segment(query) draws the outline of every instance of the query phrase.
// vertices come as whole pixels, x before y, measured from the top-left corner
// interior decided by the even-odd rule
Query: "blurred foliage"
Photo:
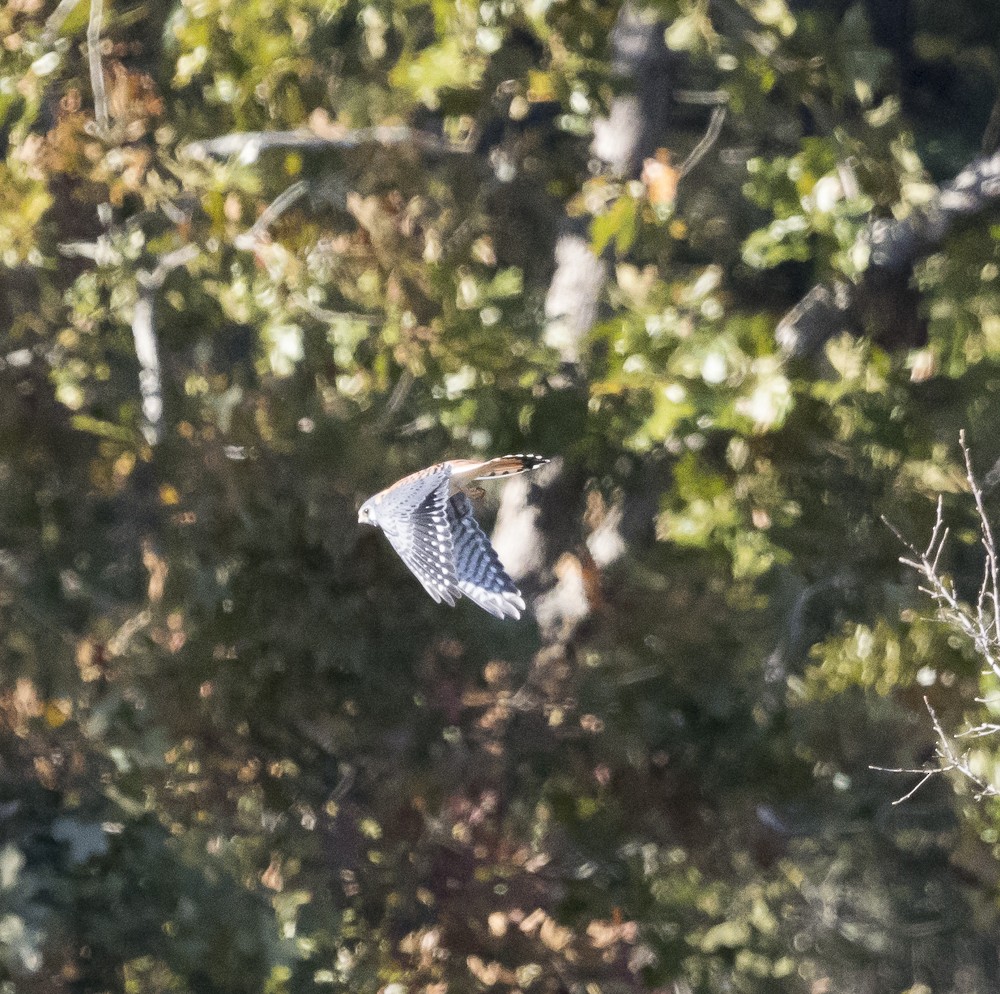
[[[100,44],[111,126],[97,126],[86,49],[88,3],[9,0],[0,9],[0,966],[4,992],[584,991],[965,993],[995,989],[1000,809],[939,778],[903,806],[891,804],[912,785],[868,766],[920,766],[934,745],[922,697],[954,728],[981,721],[996,693],[965,643],[933,622],[883,515],[919,544],[941,493],[956,532],[947,571],[974,597],[982,562],[956,440],[963,426],[984,473],[1000,453],[1000,225],[974,218],[914,273],[928,340],[916,348],[881,339],[833,339],[817,368],[790,371],[775,351],[774,324],[815,282],[864,273],[866,219],[908,216],[978,151],[1000,80],[1000,7],[972,1],[657,0],[680,90],[723,92],[729,109],[717,147],[680,183],[674,170],[705,132],[707,112],[678,102],[677,126],[637,181],[588,168],[590,131],[620,90],[608,56],[616,3],[534,0],[188,0],[108,2]],[[622,507],[650,505],[619,558],[595,579],[593,615],[571,648],[541,644],[538,630],[432,604],[378,536],[355,527],[358,501],[403,474],[449,455],[528,450],[561,455],[588,480],[582,529],[594,534]],[[559,364],[540,336],[556,234],[564,214],[584,219],[613,273],[581,361],[584,401],[557,388]],[[195,154],[196,142],[234,132],[310,129],[327,138],[403,122],[449,143],[448,151],[368,140],[343,150],[267,149],[223,159]],[[163,374],[163,440],[151,446],[144,428],[133,325],[152,299]],[[257,223],[268,203],[300,179],[309,192],[272,221]],[[997,770],[1000,752],[988,738],[977,743],[982,770]]]

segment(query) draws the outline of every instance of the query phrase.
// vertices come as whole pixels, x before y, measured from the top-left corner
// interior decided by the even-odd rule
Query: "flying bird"
[[[516,454],[483,461],[460,459],[441,462],[406,477],[367,500],[359,509],[359,522],[381,527],[393,547],[433,600],[454,606],[463,594],[496,618],[519,618],[526,605],[517,587],[508,576],[494,548],[474,517],[472,503],[463,488],[474,481],[511,476],[530,471],[550,461],[540,456]]]

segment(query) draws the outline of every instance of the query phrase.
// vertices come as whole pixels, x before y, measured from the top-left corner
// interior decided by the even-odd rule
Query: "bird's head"
[[[358,514],[358,519],[359,523],[372,525],[376,524],[373,501],[368,499],[360,508]]]

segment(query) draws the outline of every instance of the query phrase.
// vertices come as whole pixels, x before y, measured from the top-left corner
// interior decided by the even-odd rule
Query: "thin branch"
[[[983,494],[973,469],[971,452],[963,429],[959,437],[966,469],[966,475],[979,520],[981,542],[985,555],[982,580],[975,609],[960,601],[953,581],[942,575],[940,569],[941,556],[949,537],[949,529],[944,523],[942,497],[938,498],[934,523],[927,546],[922,552],[904,538],[890,523],[886,522],[910,554],[900,557],[900,562],[917,572],[925,582],[919,586],[936,604],[938,620],[969,638],[989,671],[1000,679],[1000,570],[993,530],[984,505]],[[958,753],[926,696],[924,700],[937,740],[935,753],[939,766],[917,770],[872,768],[894,773],[921,774],[921,780],[894,804],[899,804],[913,796],[934,774],[956,771],[974,787],[976,798],[1000,796],[1000,789],[985,780],[971,768],[968,752]],[[1000,724],[988,721],[959,732],[954,738],[978,739],[1000,733]]]
[[[200,253],[197,246],[189,244],[164,256],[152,272],[140,271],[137,275],[139,294],[133,311],[132,328],[135,350],[140,369],[139,378],[144,423],[142,430],[148,444],[155,445],[161,439],[163,406],[161,366],[159,356],[159,347],[155,329],[154,312],[156,295],[171,271],[193,260]]]
[[[933,707],[926,696],[923,699],[938,740],[935,752],[938,763],[936,767],[910,768],[889,768],[871,765],[869,769],[897,774],[909,774],[918,775],[922,777],[912,789],[892,803],[897,806],[910,799],[931,779],[937,775],[952,772],[960,773],[977,788],[976,799],[988,796],[997,796],[998,792],[996,788],[985,782],[971,770],[966,754],[959,756],[953,748]]]
[[[139,366],[139,381],[144,422],[142,430],[148,444],[155,445],[161,437],[163,406],[161,368],[154,319],[155,296],[170,271],[192,260],[200,251],[193,245],[188,245],[163,257],[151,274],[141,270],[137,273],[138,295],[132,316],[132,329],[135,351]],[[103,0],[91,0],[87,36],[88,62],[94,102],[95,132],[102,141],[109,142],[112,136],[109,109],[101,51],[101,34],[103,15]],[[94,260],[100,264],[102,253],[112,252],[106,232],[94,244]],[[110,229],[113,220],[110,202],[98,204],[98,216],[105,228]],[[83,254],[81,245],[63,247],[68,254],[72,247]],[[61,3],[57,13],[64,8]]]
[[[308,183],[304,180],[300,180],[288,188],[275,198],[262,213],[250,230],[259,234],[266,230],[285,211],[308,191]]]
[[[942,773],[951,770],[957,770],[977,788],[976,800],[988,796],[998,796],[998,790],[993,785],[988,784],[972,771],[968,764],[967,755],[958,756],[952,747],[950,741],[946,735],[936,713],[925,696],[924,702],[931,717],[933,725],[939,741],[939,745],[936,751],[939,758],[945,764],[942,768]]]
[[[104,140],[108,140],[110,129],[110,120],[101,53],[101,34],[103,11],[103,0],[91,0],[87,39],[89,68],[94,100],[95,120],[98,137]]]
[[[834,575],[808,585],[799,592],[791,609],[788,613],[784,631],[764,665],[764,679],[769,684],[783,683],[787,676],[787,658],[800,650],[806,612],[816,596],[843,585],[845,577]]]
[[[414,377],[408,370],[404,370],[392,391],[381,416],[377,422],[380,429],[385,428],[391,419],[406,400],[415,382]]]
[[[308,183],[304,180],[300,180],[289,187],[276,197],[261,214],[251,228],[234,239],[235,246],[243,250],[251,250],[263,238],[267,235],[267,229],[294,203],[308,191]]]
[[[291,150],[321,152],[353,150],[367,145],[388,146],[409,145],[430,154],[468,154],[469,150],[430,133],[401,125],[357,129],[345,132],[342,136],[332,137],[322,136],[306,129],[283,131],[233,133],[188,144],[184,149],[189,155],[197,159],[237,157],[242,164],[250,164],[256,161],[262,152],[273,150]]]
[[[111,135],[109,108],[101,52],[101,33],[103,13],[103,0],[91,0],[87,37],[87,50],[90,76],[94,101],[94,120],[93,131],[102,142],[109,142]],[[98,220],[106,230],[97,240],[98,244],[108,244],[107,229],[111,228],[113,220],[111,201],[105,200],[97,205]]]
[[[983,604],[990,599],[993,605],[992,632],[995,639],[1000,637],[1000,599],[998,593],[998,567],[996,547],[990,522],[985,510],[982,491],[976,480],[971,461],[971,452],[966,442],[965,429],[960,431],[960,443],[965,461],[967,477],[975,502],[980,522],[982,541],[986,554],[986,563],[979,601],[979,619],[982,626],[983,618]]]
[[[678,179],[682,178],[692,171],[704,157],[715,143],[721,133],[727,111],[727,106],[723,105],[714,108],[711,114],[708,126],[705,134],[687,157],[678,170]]]
[[[927,548],[921,552],[904,540],[897,530],[887,522],[902,543],[909,549],[910,556],[900,557],[900,562],[917,572],[926,583],[918,588],[937,603],[940,620],[960,631],[970,639],[990,669],[1000,678],[1000,628],[996,620],[997,582],[997,561],[989,523],[982,504],[981,493],[977,505],[986,556],[983,581],[974,615],[959,599],[953,582],[942,576],[939,569],[940,559],[950,533],[943,521],[942,500],[938,499],[935,522]],[[976,493],[979,489],[971,470],[971,462],[963,435],[962,442],[970,474],[970,485]],[[984,605],[988,601],[994,603],[994,610],[988,618]]]
[[[323,307],[311,301],[303,293],[294,293],[289,296],[289,303],[304,312],[317,321],[331,324],[335,322],[349,321],[374,327],[383,323],[384,319],[381,315],[367,314],[359,312],[334,310]]]
[[[139,381],[144,422],[142,430],[148,444],[155,445],[160,440],[163,405],[161,371],[158,342],[154,324],[155,287],[144,287],[140,286],[140,292],[134,308],[132,324],[132,330],[136,356],[139,363]]]
[[[909,791],[904,795],[892,802],[893,806],[900,805],[912,797],[936,774],[944,772],[942,769],[934,769],[926,772],[919,782]],[[915,771],[898,771],[901,772],[917,772]]]
[[[903,774],[922,775],[928,773],[935,773],[940,772],[937,768],[929,769],[926,767],[915,768],[909,767],[887,767],[871,764],[869,764],[868,769],[879,772],[884,772],[896,774]]]
[[[1000,731],[1000,725],[993,723],[984,723],[969,729],[962,732],[956,733],[955,738],[979,738],[993,735]]]
[[[347,766],[343,771],[339,780],[330,796],[329,800],[336,804],[342,801],[350,791],[356,781],[357,771],[354,767]]]

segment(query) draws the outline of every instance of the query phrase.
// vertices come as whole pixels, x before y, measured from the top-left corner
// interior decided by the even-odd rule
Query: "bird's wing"
[[[402,481],[386,492],[379,515],[379,521],[387,537],[403,561],[437,603],[444,601],[453,607],[461,595],[454,560],[454,544],[447,510],[450,474],[445,467],[433,467],[436,473],[420,474]]]
[[[464,493],[458,492],[451,497],[447,504],[447,517],[451,532],[458,589],[486,611],[499,618],[510,617],[517,619],[526,607],[518,589],[505,571],[487,536],[476,522],[470,500]]]
[[[549,463],[549,458],[528,454],[505,455],[484,461],[461,459],[451,460],[449,464],[453,480],[459,485],[463,485],[474,480],[485,480],[512,476],[527,472]]]

